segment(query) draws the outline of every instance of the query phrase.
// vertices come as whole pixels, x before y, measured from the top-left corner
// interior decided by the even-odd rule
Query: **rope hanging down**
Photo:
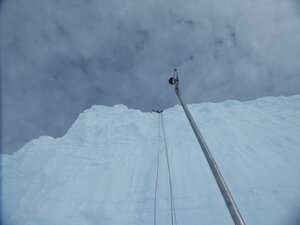
[[[170,205],[171,217],[172,225],[177,225],[177,221],[176,214],[174,198],[173,193],[173,188],[171,175],[171,171],[170,167],[168,150],[166,138],[165,128],[164,125],[163,114],[159,112],[158,121],[158,144],[157,159],[156,178],[155,188],[154,203],[154,225],[158,224],[157,223],[157,198],[158,182],[159,172],[160,152],[160,144],[159,146],[160,139],[160,127],[162,127],[165,150],[165,152],[167,161],[168,175],[170,194]]]
[[[157,218],[156,214],[157,208],[157,193],[158,183],[159,169],[160,153],[160,147],[159,143],[160,135],[160,118],[162,117],[158,116],[158,127],[157,148],[158,149],[157,152],[157,160],[156,177],[155,189],[154,202],[154,225],[158,224],[157,223]]]

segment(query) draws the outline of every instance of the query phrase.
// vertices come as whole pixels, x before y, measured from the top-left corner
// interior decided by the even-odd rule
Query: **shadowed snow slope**
[[[122,105],[112,107],[94,106],[82,113],[65,136],[56,139],[49,137],[41,137],[28,143],[13,155],[1,155],[2,183],[2,225],[123,225],[153,224],[153,207],[157,152],[159,147],[161,155],[158,190],[158,224],[170,224],[170,209],[166,162],[162,136],[158,139],[158,114],[141,112],[129,109]],[[268,97],[249,102],[227,101],[215,104],[209,103],[190,105],[191,111],[218,165],[247,224],[264,225],[295,225],[299,223],[300,201],[300,148],[300,95],[290,97]],[[176,106],[163,112],[170,159],[178,225],[223,225],[232,224],[230,216],[197,141],[180,106]]]

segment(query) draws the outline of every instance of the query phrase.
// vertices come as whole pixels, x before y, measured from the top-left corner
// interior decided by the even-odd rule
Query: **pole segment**
[[[175,84],[175,92],[178,97],[180,102],[193,130],[198,141],[206,158],[207,161],[216,181],[230,214],[235,225],[245,225],[245,223],[233,198],[219,169],[204,139],[193,118],[187,106],[184,102],[181,96],[181,94],[179,88],[179,81],[177,71],[178,70],[174,69],[174,77],[172,81],[170,78],[170,84]]]

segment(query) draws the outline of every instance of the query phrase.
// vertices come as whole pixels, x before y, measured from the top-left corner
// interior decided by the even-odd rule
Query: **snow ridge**
[[[130,109],[122,105],[117,105],[113,107],[93,106],[81,114],[64,137],[55,139],[51,137],[41,137],[28,143],[13,155],[1,155],[2,183],[2,224],[13,225],[29,224],[34,225],[86,225],[107,224],[116,225],[153,224],[153,205],[156,165],[158,116],[153,113],[145,113]],[[299,221],[297,216],[300,210],[300,165],[298,161],[300,157],[300,95],[288,97],[269,97],[247,102],[241,102],[229,100],[221,103],[206,103],[189,105],[191,111],[220,169],[247,224],[296,225]],[[166,132],[172,170],[172,176],[178,224],[232,224],[231,219],[199,146],[180,105],[164,111]],[[169,198],[166,163],[162,158],[158,194],[158,224],[170,224]]]

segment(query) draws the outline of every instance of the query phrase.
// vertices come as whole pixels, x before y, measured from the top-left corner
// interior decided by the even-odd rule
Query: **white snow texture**
[[[50,137],[41,137],[28,143],[13,155],[1,155],[2,183],[2,225],[124,225],[153,224],[153,209],[157,151],[159,146],[161,156],[158,189],[157,213],[158,224],[170,224],[170,206],[167,170],[162,136],[158,139],[158,113],[145,113],[130,109],[122,105],[112,107],[94,106],[82,113],[64,137],[55,139]],[[289,97],[269,97],[247,102],[241,102],[229,100],[222,103],[208,103],[188,105],[218,165],[247,224],[258,225],[299,225],[300,199],[300,148],[300,95]],[[173,108],[165,110],[163,114],[169,153],[178,225],[225,225],[233,223],[203,154],[180,105],[178,105]]]

